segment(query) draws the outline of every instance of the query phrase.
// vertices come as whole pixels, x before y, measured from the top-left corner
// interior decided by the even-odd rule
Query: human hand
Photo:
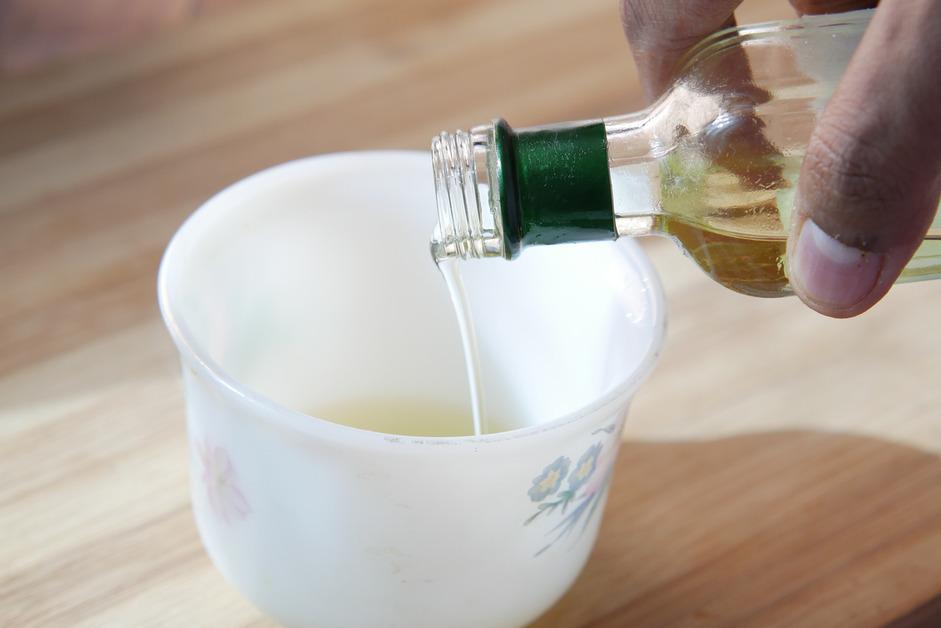
[[[834,95],[818,121],[807,150],[799,180],[792,229],[788,243],[789,280],[796,293],[809,307],[832,317],[850,317],[864,312],[885,295],[923,240],[935,214],[941,194],[941,22],[941,3],[937,0],[883,0]],[[621,0],[622,18],[648,100],[653,100],[668,88],[679,60],[698,41],[717,30],[735,25],[733,13],[743,0]],[[790,0],[799,13],[830,13],[876,6],[873,0]],[[743,56],[743,75],[747,81],[748,69]]]

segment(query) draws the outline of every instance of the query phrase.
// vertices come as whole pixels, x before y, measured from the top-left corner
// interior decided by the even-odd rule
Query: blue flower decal
[[[591,476],[594,473],[599,455],[602,449],[602,445],[600,442],[593,445],[583,453],[576,464],[574,469],[568,479],[569,489],[574,492],[578,490]]]
[[[553,538],[544,547],[533,555],[538,556],[547,551],[557,542],[581,526],[580,534],[586,530],[603,499],[614,468],[614,458],[617,453],[617,437],[608,440],[609,446],[606,451],[603,443],[596,443],[584,451],[570,474],[571,461],[564,456],[560,456],[533,479],[533,484],[529,491],[529,498],[538,504],[535,511],[522,525],[527,526],[537,520],[545,521],[557,513],[563,518],[545,533]],[[593,431],[592,435],[600,433],[613,434],[619,424],[613,423]],[[568,488],[560,490],[562,482],[568,478]]]
[[[527,493],[533,502],[540,502],[557,491],[568,472],[570,464],[569,458],[561,456],[544,468],[541,474],[536,477],[532,480],[532,486]]]

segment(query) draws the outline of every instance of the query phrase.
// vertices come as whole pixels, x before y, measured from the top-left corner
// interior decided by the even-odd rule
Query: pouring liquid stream
[[[447,258],[435,261],[445,281],[455,314],[461,338],[470,395],[474,435],[479,436],[488,432],[488,424],[485,411],[477,338],[472,313],[457,259]]]

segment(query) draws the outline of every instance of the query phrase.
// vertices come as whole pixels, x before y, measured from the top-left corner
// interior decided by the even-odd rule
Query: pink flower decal
[[[608,447],[601,452],[597,459],[596,466],[596,470],[589,480],[585,485],[584,492],[589,495],[597,493],[605,489],[610,481],[617,452],[616,447]]]
[[[196,447],[202,466],[202,478],[210,506],[213,512],[227,524],[244,519],[251,513],[250,507],[238,485],[238,479],[235,469],[226,450],[219,446],[214,446],[208,441],[204,441]]]

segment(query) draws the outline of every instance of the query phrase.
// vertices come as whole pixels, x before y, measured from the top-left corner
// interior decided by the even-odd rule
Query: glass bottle
[[[503,120],[434,138],[432,150],[439,219],[431,246],[435,258],[501,256],[510,260],[527,246],[655,234],[670,237],[712,278],[737,292],[766,297],[790,294],[784,256],[797,176],[810,135],[872,16],[871,10],[731,28],[701,41],[687,56],[671,89],[647,110],[621,116],[513,131]],[[941,219],[939,215],[900,280],[941,278]]]

